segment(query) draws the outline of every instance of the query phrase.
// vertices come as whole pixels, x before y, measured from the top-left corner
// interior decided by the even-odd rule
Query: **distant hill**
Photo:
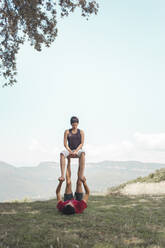
[[[55,197],[55,191],[57,184],[57,180],[60,175],[60,167],[59,163],[49,161],[41,162],[38,166],[34,167],[16,167],[12,165],[2,161],[0,161],[0,180],[1,184],[0,191],[0,202],[4,201],[27,198],[36,199],[47,199]],[[138,177],[144,177],[158,169],[165,167],[165,164],[155,163],[144,163],[136,161],[104,161],[96,163],[86,163],[85,174],[87,178],[88,182],[90,188],[93,193],[106,191],[108,187],[116,186],[123,183],[137,178]],[[73,192],[75,189],[75,184],[77,176],[77,171],[78,165],[71,162],[72,170]],[[65,185],[62,190],[64,191]]]
[[[139,177],[133,180],[126,182],[115,187],[111,187],[108,191],[110,192],[108,193],[112,193],[135,194],[165,194],[165,168],[161,168],[161,169],[154,171],[156,172],[151,173],[147,176],[143,177]]]

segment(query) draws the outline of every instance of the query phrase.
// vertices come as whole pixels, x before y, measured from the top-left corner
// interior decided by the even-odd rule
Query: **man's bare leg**
[[[85,163],[85,154],[86,153],[82,152],[80,158],[79,159],[79,163],[78,178],[81,179],[82,179],[84,175]]]
[[[64,175],[65,173],[65,158],[63,154],[61,152],[60,154],[60,165],[61,173],[61,177],[59,177],[59,181],[60,180],[64,181],[65,179]]]

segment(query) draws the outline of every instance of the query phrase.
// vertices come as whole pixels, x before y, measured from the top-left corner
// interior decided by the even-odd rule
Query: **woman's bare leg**
[[[84,174],[85,164],[85,154],[86,153],[82,152],[80,157],[79,160],[79,164],[78,177],[79,179],[83,178]]]
[[[65,178],[64,176],[65,172],[65,158],[63,154],[61,152],[60,154],[60,164],[61,174],[61,178],[60,176],[59,180],[63,180],[64,182]]]
[[[78,175],[78,177],[76,185],[76,193],[83,193],[82,182],[80,179],[80,165],[79,167],[77,177]]]
[[[72,192],[71,176],[71,171],[70,162],[70,158],[67,158],[68,161],[66,173],[66,183],[65,194],[71,194]]]
[[[67,180],[71,180],[71,161],[70,157],[67,157],[67,165],[66,178]]]

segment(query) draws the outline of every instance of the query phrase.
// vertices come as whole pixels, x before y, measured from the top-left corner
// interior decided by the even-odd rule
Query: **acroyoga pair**
[[[64,135],[64,145],[65,149],[60,153],[60,163],[61,175],[58,179],[59,183],[56,190],[57,199],[58,203],[57,202],[57,207],[62,213],[67,214],[82,213],[87,206],[87,203],[89,195],[89,189],[86,182],[86,178],[84,177],[85,159],[85,150],[82,148],[84,143],[84,131],[79,129],[78,130],[79,119],[75,116],[74,116],[70,119],[70,123],[72,127],[73,128],[65,130]],[[74,196],[73,196],[71,180],[71,158],[79,158],[78,179],[77,178],[76,190]],[[62,201],[61,194],[60,195],[61,187],[62,185],[65,180],[65,161],[66,157],[68,162],[67,164],[66,177],[66,186],[64,196],[64,201]],[[83,194],[83,190],[82,185],[83,184],[85,192],[85,194]]]

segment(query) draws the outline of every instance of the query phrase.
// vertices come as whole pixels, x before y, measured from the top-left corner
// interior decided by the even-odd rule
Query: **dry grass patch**
[[[28,211],[25,213],[32,214],[39,214],[41,212],[38,210],[34,210],[32,211]]]
[[[5,215],[18,214],[16,213],[18,212],[13,209],[9,210],[11,211],[2,211],[0,214],[1,215]]]
[[[145,241],[136,237],[132,237],[129,239],[124,239],[123,242],[124,244],[129,245],[131,244],[134,245],[145,243],[143,242]]]

